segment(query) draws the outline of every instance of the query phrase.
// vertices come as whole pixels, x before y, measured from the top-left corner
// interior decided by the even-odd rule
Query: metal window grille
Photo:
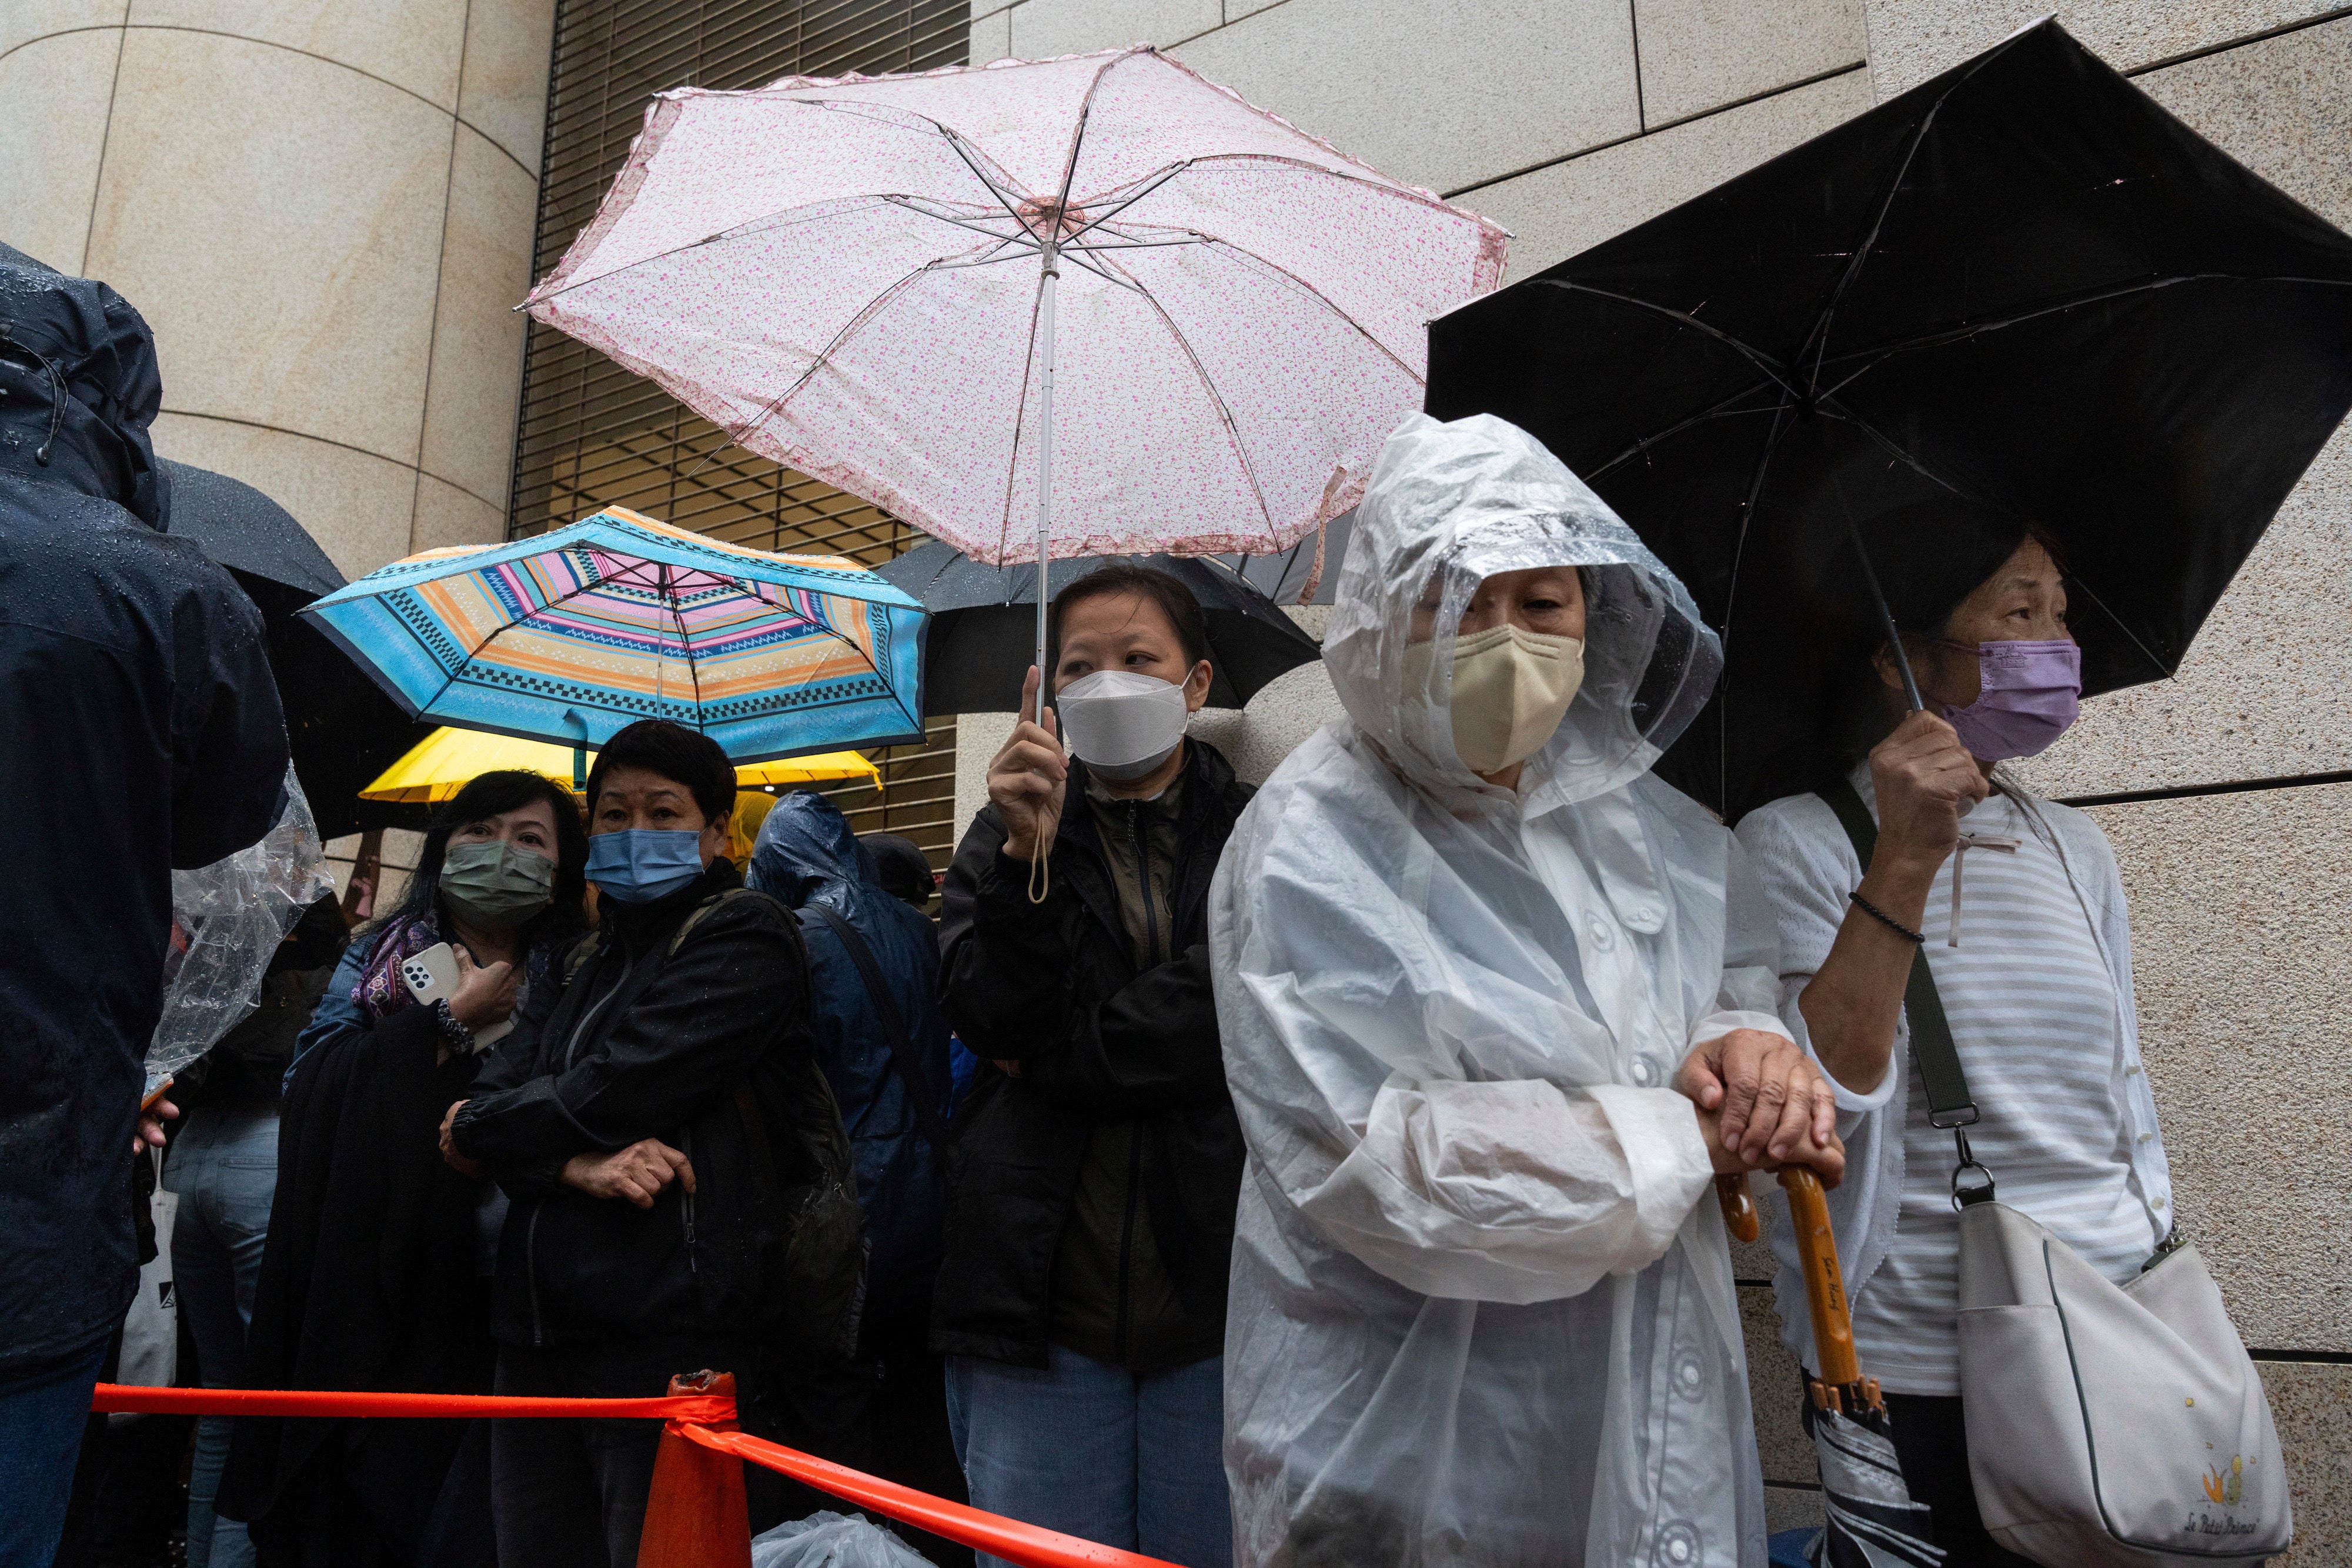
[[[558,0],[532,274],[543,277],[590,220],[625,159],[653,92],[682,85],[740,89],[787,76],[918,70],[964,61],[971,7],[963,0]],[[532,322],[527,339],[508,536],[528,536],[616,505],[735,542],[769,549],[841,554],[876,565],[922,541],[919,531],[859,499],[729,444],[725,433],[609,359],[557,331]],[[826,788],[858,832],[892,831],[912,839],[941,868],[953,851],[954,721],[930,720],[925,744],[872,751],[886,788]]]

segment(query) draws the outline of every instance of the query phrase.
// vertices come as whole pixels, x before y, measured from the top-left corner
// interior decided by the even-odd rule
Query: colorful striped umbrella
[[[845,558],[781,555],[718,541],[615,507],[557,531],[505,545],[436,549],[391,563],[302,611],[416,718],[572,747],[597,747],[629,723],[657,716],[701,730],[740,762],[844,748],[909,743],[921,739],[922,607],[883,579]]]

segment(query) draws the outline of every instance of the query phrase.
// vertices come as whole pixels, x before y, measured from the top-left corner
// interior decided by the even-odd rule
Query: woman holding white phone
[[[482,1060],[478,1037],[494,1037],[532,988],[553,986],[555,956],[582,931],[587,841],[577,807],[560,785],[536,773],[503,770],[477,777],[435,815],[407,891],[392,912],[358,932],[296,1046],[280,1127],[279,1180],[248,1331],[247,1375],[252,1386],[483,1393],[492,1385],[489,1290],[506,1199],[495,1183],[450,1169],[438,1155],[436,1130],[444,1110],[468,1091]],[[371,1563],[482,1563],[488,1550],[487,1425],[472,1438],[466,1422],[336,1423],[241,1420],[216,1510],[249,1521],[256,1542],[274,1559],[343,1565],[356,1539],[369,1542]],[[420,997],[409,976],[436,974]]]

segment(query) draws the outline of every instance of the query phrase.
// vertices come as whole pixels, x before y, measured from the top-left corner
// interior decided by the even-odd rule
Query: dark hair
[[[439,881],[449,839],[457,829],[505,814],[538,800],[549,803],[555,823],[557,854],[551,904],[520,928],[519,935],[526,948],[584,929],[584,868],[588,846],[579,808],[568,791],[543,775],[527,770],[503,769],[478,774],[436,810],[427,828],[417,865],[397,907],[373,920],[368,929],[370,936],[403,919],[429,917],[437,914]]]
[[[1186,584],[1169,572],[1128,559],[1113,558],[1107,564],[1066,585],[1051,601],[1048,617],[1046,684],[1050,690],[1052,672],[1059,665],[1062,616],[1070,606],[1090,600],[1118,596],[1135,596],[1156,605],[1166,617],[1177,637],[1188,667],[1210,658],[1206,622],[1196,597]]]
[[[1896,562],[1891,581],[1887,567],[1878,568],[1906,655],[1914,664],[1944,638],[1958,608],[2028,540],[2041,544],[2063,575],[2067,565],[2061,539],[2044,525],[1969,508],[1976,527],[1960,533],[1961,545],[1946,553],[1892,549],[1873,558]],[[1875,625],[1856,640],[1857,653],[1845,662],[1835,700],[1832,758],[1839,773],[1852,768],[1901,721],[1875,669],[1877,653],[1888,645],[1882,627]],[[1891,515],[1892,533],[1913,528],[1930,528],[1966,515],[1950,502],[1939,502],[1932,507],[1912,507]]]
[[[735,768],[720,747],[703,734],[668,720],[647,719],[625,727],[604,744],[586,783],[586,806],[592,819],[602,788],[612,769],[625,766],[643,768],[687,788],[709,824],[731,810],[738,789]]]

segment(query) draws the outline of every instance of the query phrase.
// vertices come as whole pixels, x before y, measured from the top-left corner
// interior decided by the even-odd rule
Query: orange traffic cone
[[[751,1544],[742,1460],[703,1447],[667,1424],[659,1443],[637,1557],[638,1568],[750,1568]],[[705,1372],[671,1378],[670,1396],[715,1395],[733,1398],[736,1384],[731,1373]],[[708,1423],[711,1430],[736,1431],[737,1422]]]

